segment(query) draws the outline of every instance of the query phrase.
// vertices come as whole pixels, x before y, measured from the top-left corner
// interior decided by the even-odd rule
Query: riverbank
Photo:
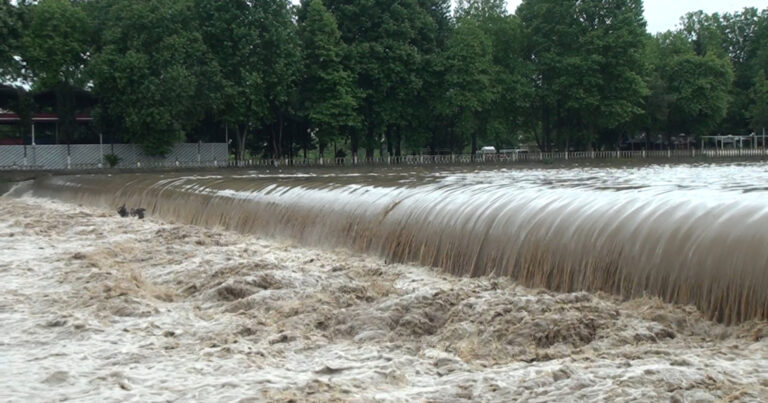
[[[3,281],[0,285],[0,320],[5,326],[0,338],[0,399],[5,400],[103,400],[107,399],[256,400],[580,400],[761,400],[768,399],[768,327],[762,321],[727,327],[704,320],[695,308],[668,305],[651,298],[625,301],[603,294],[550,292],[523,288],[506,279],[452,277],[427,268],[388,264],[382,260],[341,250],[329,251],[303,248],[290,243],[223,231],[148,220],[122,219],[112,212],[41,199],[1,199],[0,238],[4,247],[0,255]]]

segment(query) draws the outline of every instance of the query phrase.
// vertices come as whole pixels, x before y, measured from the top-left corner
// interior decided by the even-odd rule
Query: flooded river
[[[54,400],[367,401],[434,400],[438,401],[667,400],[673,401],[768,400],[768,327],[764,319],[765,239],[768,174],[765,164],[742,165],[472,172],[294,175],[263,174],[54,177],[17,187],[12,196],[0,197],[0,324],[0,401]],[[147,220],[120,218],[114,209],[122,204],[147,208]],[[727,302],[732,289],[742,302]],[[530,275],[537,265],[548,275]]]

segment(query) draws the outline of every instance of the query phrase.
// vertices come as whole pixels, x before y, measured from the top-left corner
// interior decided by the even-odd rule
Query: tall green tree
[[[698,135],[710,134],[725,117],[730,99],[729,91],[733,79],[733,75],[729,60],[712,55],[703,56],[693,55],[688,55],[675,58],[666,63],[664,69],[668,90],[672,99],[669,111],[668,128],[671,134],[683,133]]]
[[[724,39],[724,48],[731,61],[734,73],[734,81],[730,92],[731,100],[729,110],[724,121],[720,126],[723,132],[738,134],[748,134],[750,127],[750,121],[749,110],[754,107],[752,94],[755,78],[768,62],[768,8],[761,13],[755,8],[746,8],[738,12],[727,13],[722,16],[722,35]]]
[[[87,83],[85,73],[92,45],[91,41],[90,22],[83,10],[68,0],[43,0],[38,3],[28,6],[28,25],[24,31],[21,52],[26,68],[35,90],[53,90],[56,96],[56,111],[60,120],[60,129],[64,138],[71,142],[76,129],[75,119],[76,109],[75,92]]]
[[[718,56],[725,56],[724,44],[725,44],[723,20],[718,13],[708,14],[700,11],[690,12],[681,18],[681,27],[680,31],[685,35],[691,44],[696,54],[702,56],[712,53]]]
[[[257,48],[268,114],[261,122],[260,129],[261,136],[266,139],[273,156],[281,156],[286,154],[285,140],[284,135],[286,127],[286,121],[296,114],[295,105],[296,92],[301,64],[299,40],[296,25],[293,20],[292,6],[289,0],[260,0],[252,2],[252,6],[258,9],[263,19],[258,23],[259,33],[259,40]]]
[[[106,0],[100,4],[103,18],[102,47],[93,58],[91,71],[94,89],[100,100],[100,116],[102,120],[113,122],[112,130],[120,130],[123,139],[141,144],[146,152],[153,155],[165,155],[174,144],[184,140],[185,133],[194,125],[217,103],[215,98],[220,88],[220,73],[201,37],[191,0],[162,0],[132,1]]]
[[[10,0],[0,0],[0,38],[4,38],[0,42],[0,83],[8,81],[19,72],[19,64],[16,58],[20,53],[21,28],[20,13],[17,7],[11,4]]]
[[[326,5],[337,19],[342,39],[347,46],[346,65],[355,77],[360,96],[357,114],[361,117],[362,133],[353,130],[350,138],[352,151],[355,156],[360,146],[365,147],[367,158],[372,158],[376,149],[381,149],[387,131],[396,131],[408,120],[412,100],[422,89],[422,77],[419,70],[423,64],[422,55],[414,44],[418,42],[420,32],[424,32],[423,26],[433,23],[425,9],[421,8],[418,0],[403,0],[395,2],[387,0],[327,0]]]
[[[748,112],[748,115],[750,119],[751,127],[755,133],[761,133],[765,130],[768,130],[768,80],[764,71],[760,71],[756,77],[751,96],[752,100],[752,105]]]
[[[312,127],[316,129],[321,155],[327,145],[339,138],[342,128],[352,128],[358,125],[357,107],[353,84],[353,75],[342,65],[342,58],[345,52],[335,18],[326,8],[321,0],[310,0],[302,2],[299,21],[299,34],[302,46],[303,73],[301,79],[301,96],[303,107]]]
[[[471,146],[473,154],[478,148],[478,138],[481,134],[484,122],[480,114],[488,109],[495,96],[495,89],[492,85],[495,71],[492,56],[492,43],[475,20],[470,18],[460,18],[456,28],[448,41],[446,53],[447,73],[445,78],[449,94],[445,96],[444,115],[447,119],[454,119],[454,124],[460,132],[469,134]]]
[[[448,94],[448,87],[445,79],[447,71],[445,60],[447,42],[454,28],[450,0],[417,0],[417,6],[423,13],[423,18],[417,20],[413,44],[419,55],[419,65],[414,74],[421,86],[404,102],[400,124],[390,125],[385,132],[385,137],[389,154],[401,157],[403,149],[420,152],[426,147],[435,152],[442,152],[459,146],[455,145],[462,142],[449,125],[440,108],[442,101]]]
[[[458,4],[456,12],[458,18],[468,18],[476,21],[490,41],[493,67],[492,86],[495,90],[488,107],[480,115],[480,140],[487,144],[502,148],[517,145],[521,127],[528,124],[529,101],[532,95],[529,79],[532,75],[530,64],[526,59],[525,36],[522,25],[516,16],[507,14],[506,2],[497,0],[464,0]]]
[[[62,83],[73,85],[79,84],[85,81],[83,74],[88,60],[88,54],[91,46],[89,20],[84,12],[68,0],[43,0],[30,7],[29,17],[29,26],[25,31],[23,39],[23,58],[32,73],[36,86],[46,89],[54,87]]]
[[[217,114],[233,131],[236,142],[237,158],[243,160],[249,140],[257,129],[261,129],[264,121],[270,119],[268,97],[262,64],[263,51],[260,47],[262,33],[260,27],[266,17],[262,9],[249,0],[236,0],[224,2],[207,0],[195,0],[197,18],[200,23],[202,38],[215,60],[222,73],[220,92],[221,98],[216,110]]]
[[[538,141],[545,150],[555,143],[562,149],[574,145],[589,148],[597,138],[597,133],[606,130],[616,130],[642,112],[641,101],[647,90],[643,79],[645,67],[643,60],[645,25],[641,0],[590,0],[584,1],[566,0],[524,0],[517,12],[529,37],[530,59],[534,69],[533,81],[541,131]]]

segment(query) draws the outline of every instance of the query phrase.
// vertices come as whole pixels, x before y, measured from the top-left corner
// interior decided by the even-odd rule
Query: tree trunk
[[[395,141],[395,156],[400,157],[402,156],[401,150],[401,146],[402,136],[401,129],[402,128],[398,127],[397,128],[395,136],[396,140]]]
[[[351,153],[352,155],[353,160],[356,160],[358,154],[359,146],[359,132],[355,129],[351,129],[350,142]]]
[[[238,124],[235,131],[237,151],[236,156],[236,160],[240,161],[244,160],[245,148],[246,141],[248,133],[248,124]]]
[[[366,152],[366,159],[370,161],[374,159],[375,145],[375,129],[374,125],[370,124],[367,127],[366,147],[365,145]]]

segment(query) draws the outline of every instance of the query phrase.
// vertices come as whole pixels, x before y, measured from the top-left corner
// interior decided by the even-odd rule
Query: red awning
[[[59,121],[59,117],[55,114],[51,113],[42,113],[33,115],[32,120],[33,123],[53,122]],[[14,113],[0,113],[0,123],[13,123],[21,121],[20,117]],[[92,121],[90,114],[76,114],[76,122],[88,122]]]

